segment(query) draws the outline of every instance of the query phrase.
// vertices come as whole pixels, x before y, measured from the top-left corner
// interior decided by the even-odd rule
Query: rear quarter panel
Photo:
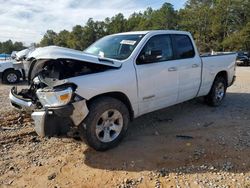
[[[232,81],[235,74],[235,70],[236,66],[235,61],[236,63],[236,54],[225,54],[223,55],[218,55],[203,57],[201,57],[203,63],[202,76],[202,82],[200,90],[198,96],[203,96],[208,94],[211,88],[215,78],[218,73],[222,71],[226,71],[227,73],[228,79],[228,83],[229,85]]]

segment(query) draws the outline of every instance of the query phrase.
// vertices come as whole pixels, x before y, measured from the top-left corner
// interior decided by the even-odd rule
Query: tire
[[[244,66],[248,66],[248,64],[249,64],[247,60],[244,62]]]
[[[8,70],[3,73],[3,78],[2,78],[4,83],[10,84],[14,84],[19,82],[20,81],[21,73],[19,71],[15,70]]]
[[[209,93],[205,98],[206,103],[211,106],[217,107],[217,106],[221,105],[222,102],[226,95],[226,91],[227,87],[226,80],[224,77],[218,76],[220,77],[216,77],[211,89]]]
[[[114,98],[108,97],[100,97],[91,102],[89,106],[89,113],[84,121],[82,126],[86,127],[83,134],[83,136],[89,146],[93,148],[98,151],[104,151],[112,148],[118,145],[125,135],[128,128],[129,118],[129,112],[125,104],[118,100]]]

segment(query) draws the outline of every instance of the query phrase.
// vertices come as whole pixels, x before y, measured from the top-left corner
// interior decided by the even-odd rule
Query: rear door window
[[[187,35],[183,35],[179,34],[181,35],[173,35],[174,47],[176,54],[176,59],[180,59],[193,58],[195,55],[195,53],[193,45],[191,40],[189,36]]]

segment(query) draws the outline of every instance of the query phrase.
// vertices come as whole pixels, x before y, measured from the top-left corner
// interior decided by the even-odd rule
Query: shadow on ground
[[[242,93],[228,93],[225,101],[222,106],[216,108],[205,106],[202,99],[197,99],[142,116],[131,123],[127,136],[117,148],[104,152],[97,152],[90,148],[84,150],[84,163],[89,166],[97,169],[133,171],[135,172],[149,170],[157,170],[163,168],[167,169],[171,172],[181,167],[190,168],[203,165],[212,166],[214,171],[219,171],[248,172],[250,169],[250,160],[248,156],[250,156],[250,94]],[[203,170],[194,168],[191,173],[200,172]]]
[[[1,79],[0,80],[0,88],[1,86],[1,85],[6,86],[27,86],[28,84],[28,82],[26,81],[21,81],[18,83],[13,84],[9,84],[3,83]]]

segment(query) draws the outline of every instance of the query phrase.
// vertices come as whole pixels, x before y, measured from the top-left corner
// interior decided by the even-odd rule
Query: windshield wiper
[[[112,60],[104,58],[99,57],[98,60],[101,61],[108,62],[114,64],[114,62]]]

